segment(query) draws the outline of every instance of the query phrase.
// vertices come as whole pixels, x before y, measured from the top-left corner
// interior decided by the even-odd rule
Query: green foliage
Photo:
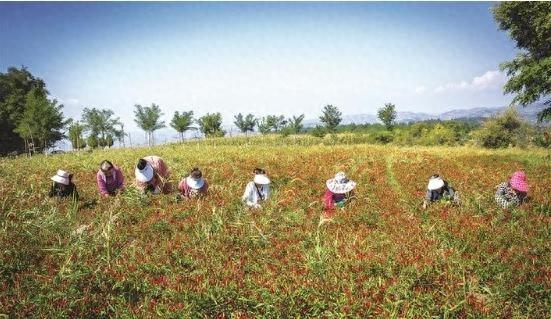
[[[112,146],[113,144],[113,137],[119,137],[124,133],[118,127],[122,125],[118,117],[113,119],[114,112],[108,109],[88,108],[84,108],[82,116],[82,120],[86,132],[88,132],[88,136],[91,137],[91,141],[97,142],[88,145],[93,148],[97,147]]]
[[[57,105],[57,100],[50,100],[38,89],[34,88],[26,95],[25,110],[14,131],[20,135],[23,139],[33,142],[34,146],[39,146],[45,150],[54,145],[58,141],[65,137],[61,130],[65,127],[67,123],[63,118],[62,109],[64,105]]]
[[[159,106],[153,103],[152,103],[150,107],[144,107],[138,104],[135,105],[135,121],[139,127],[147,133],[148,140],[148,144],[150,147],[154,145],[154,131],[159,129],[165,127],[165,122],[159,120],[163,114]]]
[[[261,118],[261,119],[258,123],[258,128],[261,133],[264,134],[279,132],[287,123],[287,121],[283,115],[278,116],[276,115],[268,115],[268,116]]]
[[[505,62],[500,66],[508,75],[509,79],[504,88],[505,93],[515,93],[513,103],[518,103],[525,105],[535,102],[542,98],[548,99],[551,93],[551,2],[501,2],[493,8],[494,18],[501,30],[507,31],[509,35],[523,52],[511,61]],[[551,108],[546,108],[548,113]],[[551,103],[549,99],[546,104]]]
[[[322,138],[327,134],[325,127],[318,125],[316,125],[310,132],[311,135],[315,137]]]
[[[393,135],[391,132],[387,131],[382,131],[377,133],[373,136],[375,141],[379,143],[385,144],[389,143],[393,141]]]
[[[336,106],[331,105],[327,105],[323,108],[322,112],[322,116],[319,118],[322,123],[324,123],[326,130],[331,133],[335,132],[337,127],[340,123],[342,120],[342,114],[338,109]]]
[[[221,114],[217,112],[218,113],[208,113],[197,120],[201,132],[207,137],[224,137],[225,133],[222,128],[222,118]]]
[[[302,114],[298,116],[293,116],[287,120],[287,125],[285,126],[289,131],[290,133],[294,134],[298,134],[302,132],[304,127],[302,123],[304,119],[305,116],[306,115]]]
[[[176,130],[180,135],[182,142],[184,139],[184,133],[189,130],[195,129],[197,128],[192,127],[193,121],[193,111],[183,112],[181,114],[177,111],[175,111],[174,115],[170,124],[170,126]]]
[[[25,146],[24,141],[14,130],[21,119],[25,110],[27,101],[27,94],[33,89],[38,92],[43,96],[47,96],[48,92],[43,80],[34,76],[24,67],[19,68],[9,67],[6,73],[0,73],[0,154],[6,154],[13,151],[23,150]]]
[[[532,130],[528,123],[521,118],[515,108],[511,107],[502,113],[487,120],[479,130],[473,131],[473,135],[477,143],[482,146],[488,148],[503,148],[511,146],[524,146],[528,145]]]
[[[244,116],[240,113],[233,118],[235,119],[234,123],[242,133],[253,132],[255,127],[257,123],[257,119],[255,118],[253,114],[248,114]]]
[[[377,115],[378,113],[378,118],[381,120],[388,130],[392,130],[393,126],[394,126],[394,122],[397,116],[397,113],[395,109],[395,105],[391,103],[386,103],[385,106],[379,109]]]
[[[85,126],[78,121],[75,121],[71,119],[69,122],[68,135],[70,141],[73,149],[81,149],[86,147],[86,142],[84,136],[83,138],[83,133],[85,129]]]

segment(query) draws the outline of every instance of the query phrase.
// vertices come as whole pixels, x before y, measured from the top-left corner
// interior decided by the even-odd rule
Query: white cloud
[[[481,90],[500,88],[504,85],[507,79],[506,75],[500,71],[490,70],[479,76],[474,77],[470,82],[462,81],[458,83],[450,83],[445,85],[441,85],[437,87],[432,91],[435,93],[452,92],[457,91],[468,90],[483,91]]]
[[[415,91],[416,94],[422,94],[427,91],[425,90],[428,89],[424,86],[420,86],[416,88]]]

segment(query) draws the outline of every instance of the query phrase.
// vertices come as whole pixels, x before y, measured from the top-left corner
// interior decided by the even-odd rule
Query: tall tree
[[[86,147],[86,142],[83,136],[83,133],[85,129],[85,126],[78,121],[75,121],[71,118],[68,122],[69,127],[68,130],[69,139],[71,143],[73,149],[77,150]]]
[[[114,112],[108,109],[84,108],[82,116],[82,121],[85,125],[85,129],[89,134],[93,140],[97,141],[97,146],[103,147],[112,145],[112,141],[114,137],[119,137],[122,133],[118,127],[121,125],[119,118],[113,118]],[[94,143],[89,143],[89,147],[94,147]]]
[[[397,116],[397,113],[395,109],[395,105],[391,103],[386,103],[383,107],[378,110],[378,117],[388,130],[392,130],[395,123],[395,120]]]
[[[270,115],[263,117],[258,123],[257,121],[259,131],[263,134],[266,134],[274,132],[279,132],[287,123],[287,121],[283,115],[278,116],[276,115]]]
[[[163,114],[159,106],[153,103],[152,103],[150,107],[144,107],[138,104],[135,105],[135,121],[139,127],[145,131],[147,135],[148,143],[150,147],[154,145],[154,131],[159,129],[165,127],[165,122],[160,120],[160,118]]]
[[[303,127],[302,121],[304,120],[305,115],[303,114],[302,114],[298,116],[292,116],[294,117],[288,119],[287,121],[287,125],[292,133],[296,134],[300,133],[303,129],[304,125]]]
[[[45,84],[43,80],[34,76],[24,67],[19,68],[9,67],[6,73],[0,73],[0,154],[6,154],[13,151],[22,150],[25,146],[25,142],[18,133],[14,132],[18,122],[22,119],[26,104],[26,95],[34,88],[46,98],[48,93]]]
[[[197,120],[201,132],[207,137],[222,137],[225,133],[222,128],[222,117],[220,113],[208,113]]]
[[[253,114],[248,114],[244,116],[240,113],[235,116],[234,117],[234,124],[238,127],[241,132],[246,134],[246,136],[248,131],[253,132],[257,121]]]
[[[25,110],[14,131],[26,141],[31,141],[34,147],[38,146],[44,150],[54,145],[58,141],[65,137],[62,131],[68,122],[63,119],[62,111],[63,105],[58,105],[56,100],[50,100],[45,97],[39,88],[34,88],[26,95],[25,106]]]
[[[551,2],[499,2],[493,9],[494,18],[501,30],[507,31],[510,37],[515,41],[518,48],[522,50],[514,59],[501,64],[501,68],[510,77],[504,87],[505,93],[516,93],[512,103],[518,103],[524,106],[537,101],[542,98],[546,99],[545,104],[549,106],[540,113],[539,120],[548,119],[551,111],[551,8]]]
[[[183,112],[181,114],[177,111],[175,111],[174,115],[170,124],[170,126],[176,130],[180,135],[182,143],[184,140],[184,133],[189,130],[196,129],[195,127],[192,127],[193,121],[193,111]]]
[[[342,120],[341,115],[342,117],[342,114],[338,109],[336,106],[330,105],[326,105],[323,110],[322,112],[322,116],[320,116],[320,120],[325,126],[327,131],[330,132],[335,132],[336,128],[340,123]]]

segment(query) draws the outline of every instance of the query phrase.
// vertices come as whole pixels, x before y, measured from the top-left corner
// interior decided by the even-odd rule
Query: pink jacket
[[[169,170],[163,159],[157,156],[149,156],[142,158],[145,160],[152,166],[154,173],[153,179],[148,183],[144,183],[136,180],[136,186],[144,191],[147,187],[149,183],[151,185],[155,188],[160,188],[164,192],[168,192],[170,188],[170,183],[168,183],[168,179],[170,174]]]
[[[98,189],[101,195],[108,195],[118,190],[124,189],[124,184],[125,180],[122,172],[119,167],[114,166],[112,170],[113,173],[112,176],[107,177],[101,170],[98,170],[96,177]]]

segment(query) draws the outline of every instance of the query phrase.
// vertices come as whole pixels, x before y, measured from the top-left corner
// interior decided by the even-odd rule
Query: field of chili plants
[[[151,149],[122,149],[0,160],[0,317],[57,317],[87,318],[108,317],[241,318],[261,317],[456,318],[549,318],[551,306],[551,152],[543,150],[516,150],[488,151],[471,148],[405,148],[363,145],[307,145],[260,142],[203,142],[167,145]],[[200,167],[210,184],[209,195],[202,200],[178,201],[175,194],[144,197],[130,187],[122,196],[101,200],[96,191],[95,176],[100,160],[109,159],[124,170],[129,187],[133,181],[133,168],[138,158],[154,154],[163,157],[171,170],[174,184],[194,166]],[[529,201],[522,207],[508,211],[497,208],[493,201],[495,187],[517,169],[524,169],[532,186]],[[354,199],[328,219],[323,217],[321,200],[327,179],[341,169],[359,184]],[[255,167],[265,168],[273,181],[271,200],[259,211],[244,209],[239,198]],[[460,193],[462,205],[458,207],[441,202],[422,210],[421,206],[427,181],[431,173],[441,173]],[[73,172],[81,201],[49,199],[47,195],[51,177],[59,167]]]

